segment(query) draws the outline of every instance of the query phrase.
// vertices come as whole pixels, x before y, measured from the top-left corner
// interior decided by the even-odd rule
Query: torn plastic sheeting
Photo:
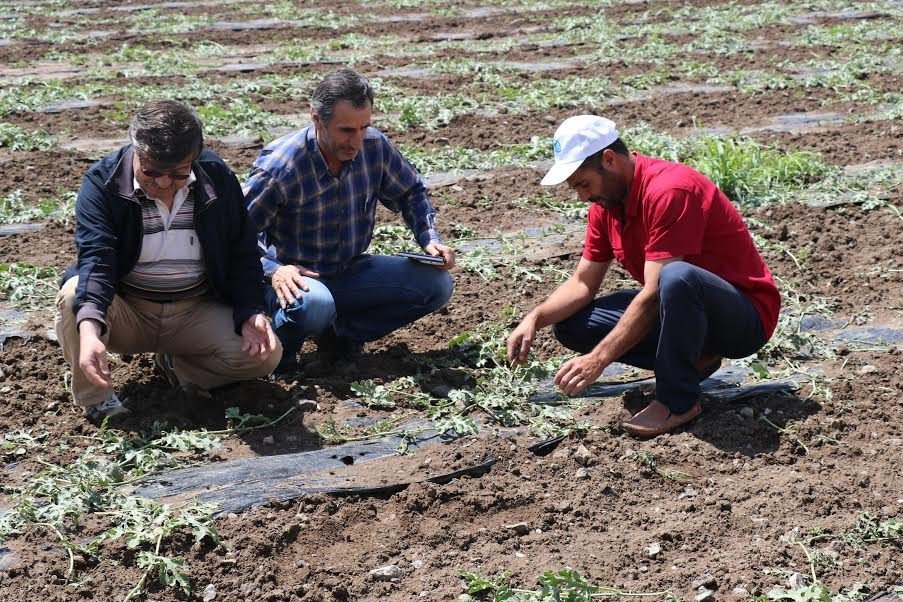
[[[834,318],[830,318],[820,315],[815,314],[804,316],[800,319],[799,328],[801,332],[816,332],[837,329],[843,327],[847,322],[846,320]]]
[[[19,224],[6,224],[0,225],[0,236],[7,236],[33,232],[43,228],[45,224],[39,223],[21,223]]]
[[[175,471],[146,480],[134,491],[138,495],[153,498],[188,494],[193,492],[199,495],[206,490],[216,486],[244,487],[247,482],[267,481],[271,490],[271,483],[301,474],[332,470],[395,455],[403,438],[398,435],[367,442],[352,443],[328,448],[291,454],[257,457],[212,464]],[[429,436],[422,436],[409,445],[416,447],[440,438],[436,431],[431,431]]]
[[[41,113],[58,113],[70,110],[93,108],[102,104],[100,101],[89,99],[73,99],[50,104],[37,110]]]
[[[801,374],[799,377],[743,386],[732,388],[717,389],[709,391],[704,391],[706,396],[710,398],[725,402],[734,402],[749,398],[767,394],[792,393],[799,388],[799,382],[804,378]]]
[[[22,339],[27,340],[31,338],[34,333],[28,331],[19,325],[14,324],[7,327],[0,328],[0,347],[9,339]]]
[[[848,329],[837,333],[834,337],[835,342],[846,343],[860,343],[872,345],[883,345],[903,343],[903,329],[873,326]]]
[[[621,383],[613,382],[598,382],[589,386],[579,394],[579,398],[587,399],[613,397],[618,396],[628,391],[648,388],[655,385],[655,378],[645,378]],[[709,378],[701,383],[703,394],[728,387],[736,391],[735,385],[740,384],[748,372],[744,367],[730,365],[721,368]],[[548,381],[542,385],[530,400],[533,403],[548,403],[560,400],[561,395],[552,382]]]
[[[449,473],[415,481],[406,481],[381,485],[342,485],[341,477],[322,473],[344,467],[395,455],[403,437],[393,436],[368,443],[354,443],[314,451],[276,456],[251,458],[181,470],[148,479],[133,492],[137,495],[165,500],[171,503],[196,499],[201,502],[218,504],[217,514],[233,512],[274,501],[293,499],[303,494],[324,493],[339,495],[370,495],[394,493],[402,490],[415,482],[428,482],[443,484],[462,476],[482,476],[497,459],[489,455],[479,464]],[[532,444],[527,449],[540,457],[552,452],[565,437],[559,436]],[[453,439],[429,429],[408,446],[416,446]],[[418,421],[404,427],[415,427],[426,423]]]
[[[222,487],[191,491],[178,487],[179,492],[163,490],[157,491],[163,495],[149,497],[176,505],[189,500],[217,505],[215,516],[239,511],[269,503],[290,500],[305,495],[323,493],[334,495],[386,495],[402,491],[412,484],[422,482],[444,484],[464,476],[478,477],[486,474],[498,458],[490,455],[477,465],[464,468],[448,473],[413,481],[405,481],[380,485],[343,486],[339,477],[312,477],[296,469],[294,475],[277,477],[268,474],[264,478],[236,483],[225,483]],[[139,495],[146,495],[143,489],[134,492]],[[178,471],[167,476],[178,475]]]

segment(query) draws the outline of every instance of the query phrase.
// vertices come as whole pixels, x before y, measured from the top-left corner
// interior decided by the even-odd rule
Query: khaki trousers
[[[116,295],[106,313],[107,331],[101,338],[110,352],[125,354],[152,352],[170,353],[173,357],[173,367],[180,385],[193,384],[205,390],[233,382],[266,376],[274,370],[282,355],[282,348],[278,341],[276,350],[264,361],[241,350],[242,338],[235,333],[232,310],[229,306],[206,297],[163,303]],[[113,392],[111,388],[98,386],[89,382],[79,367],[80,340],[73,307],[78,276],[66,281],[57,297],[55,323],[56,333],[65,358],[72,371],[72,391],[76,405],[86,407],[95,405],[109,398]]]

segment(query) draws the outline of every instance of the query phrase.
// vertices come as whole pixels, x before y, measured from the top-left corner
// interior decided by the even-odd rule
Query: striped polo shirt
[[[171,211],[164,203],[150,196],[134,181],[135,196],[142,208],[143,236],[140,254],[136,266],[123,278],[123,293],[154,301],[180,300],[198,296],[208,292],[208,287],[202,250],[195,229],[194,213],[196,176],[192,170],[186,185],[175,193]]]

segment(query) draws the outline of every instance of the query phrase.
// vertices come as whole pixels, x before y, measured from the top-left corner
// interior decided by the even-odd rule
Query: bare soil
[[[183,556],[190,566],[194,593],[187,597],[152,583],[147,600],[201,599],[205,586],[215,584],[219,600],[455,600],[463,591],[462,571],[510,572],[514,583],[530,587],[541,572],[571,566],[593,581],[635,592],[673,592],[685,600],[695,596],[700,583],[729,600],[764,593],[794,573],[809,574],[806,556],[786,536],[794,530],[847,532],[862,512],[882,520],[903,517],[901,480],[903,403],[900,351],[840,350],[837,358],[820,364],[832,393],[805,385],[796,396],[759,396],[738,404],[706,403],[703,415],[686,429],[648,441],[632,440],[619,426],[637,400],[605,399],[580,414],[600,428],[566,438],[550,456],[529,453],[530,437],[484,433],[345,475],[356,482],[381,483],[415,480],[497,456],[489,474],[441,485],[419,483],[393,495],[335,497],[322,494],[261,507],[218,520],[224,546],[193,548],[188,537],[170,541],[162,552]],[[295,380],[246,382],[213,392],[213,400],[201,401],[174,393],[147,354],[115,360],[112,377],[135,414],[122,425],[127,432],[143,433],[158,419],[180,428],[223,428],[225,406],[276,418],[303,398],[318,402],[316,411],[293,414],[273,428],[227,438],[211,461],[307,451],[325,446],[313,427],[330,418],[385,418],[392,413],[347,409],[351,382],[368,378],[385,381],[416,373],[422,361],[451,357],[448,340],[487,321],[498,322],[502,308],[515,306],[517,318],[543,299],[555,285],[503,277],[492,282],[455,268],[455,296],[445,309],[368,346],[363,354],[329,374]],[[854,204],[819,210],[794,203],[744,211],[753,231],[771,244],[762,253],[775,275],[804,295],[831,300],[837,317],[871,323],[899,319],[901,297],[900,217],[888,206],[867,210]],[[736,129],[767,125],[771,117],[796,112],[871,113],[873,106],[841,99],[832,89],[812,88],[759,92],[678,93],[596,107],[566,107],[545,112],[460,116],[444,128],[386,132],[397,142],[433,150],[449,146],[492,150],[550,135],[563,117],[589,111],[606,114],[624,128],[643,122],[676,135],[690,134],[693,125]],[[49,463],[69,463],[84,449],[77,436],[97,434],[70,403],[65,384],[66,366],[57,344],[47,336],[51,310],[29,314],[30,337],[8,338],[0,347],[0,434],[24,429],[47,434],[45,449],[0,466],[0,486],[15,486]],[[141,576],[132,551],[117,543],[103,548],[99,561],[76,559],[77,583],[66,580],[68,558],[52,531],[35,526],[4,542],[14,561],[0,566],[0,600],[120,600]],[[562,222],[556,213],[516,201],[545,192],[569,200],[567,189],[539,190],[540,169],[511,168],[477,175],[432,192],[443,232],[456,223],[487,237]],[[551,17],[601,13],[616,21],[655,17],[655,10],[689,3],[641,1],[598,10],[583,7],[472,18],[431,15],[414,22],[362,21],[348,30],[371,35],[404,35],[414,44],[432,42],[436,33],[473,33],[475,37],[508,37],[547,27]],[[753,137],[786,150],[815,150],[836,166],[900,159],[899,124],[879,120],[790,133],[756,132]],[[20,188],[31,202],[77,188],[95,154],[70,150],[12,152],[0,148],[0,197]],[[900,542],[883,545],[830,547],[840,562],[819,564],[819,578],[834,590],[863,581],[875,591],[903,583]],[[328,41],[334,29],[281,27],[262,31],[210,31],[168,37],[130,32],[84,44],[63,42],[54,51],[105,53],[126,42],[155,47],[206,40],[234,47],[299,38]],[[3,120],[79,140],[125,136],[126,124],[104,106],[52,114],[16,112]],[[40,231],[0,237],[0,263],[19,261],[62,269],[74,260],[73,226],[47,223]],[[574,269],[583,247],[579,223],[551,258],[529,260],[524,267]],[[412,94],[450,93],[473,82],[457,75],[425,81],[398,77],[391,80]],[[590,65],[551,73],[526,72],[523,79],[637,75],[640,68]],[[767,69],[777,61],[773,48],[738,56],[711,56],[721,69]],[[577,57],[593,49],[579,46],[486,55],[486,60],[522,60]],[[3,65],[38,60],[49,51],[48,45],[22,42],[0,48]],[[260,149],[212,143],[242,177]],[[747,38],[776,42],[796,37],[806,25],[783,24],[745,33]],[[216,14],[218,20],[249,20],[229,4],[188,9],[185,14]],[[832,49],[789,49],[785,57],[793,61],[831,55]],[[393,581],[374,581],[368,571],[391,563],[402,570]],[[360,67],[368,74],[407,61],[377,56]],[[545,357],[565,352],[545,331],[536,348]],[[314,4],[342,13],[357,14],[358,5],[345,1]],[[581,478],[575,452],[581,444],[592,454]],[[89,517],[75,537],[95,535],[102,524]],[[637,459],[637,451],[656,457],[659,473]],[[364,11],[370,18],[404,11],[382,8]],[[442,373],[439,379],[458,387],[460,374]],[[883,88],[900,92],[899,78],[887,78]],[[122,15],[101,1],[104,11],[95,18]],[[308,345],[303,360],[317,359],[316,345]],[[30,26],[47,26],[50,20],[28,16]],[[474,56],[451,48],[438,57]],[[899,186],[887,203],[901,205]],[[180,78],[159,78],[154,83],[177,83]]]

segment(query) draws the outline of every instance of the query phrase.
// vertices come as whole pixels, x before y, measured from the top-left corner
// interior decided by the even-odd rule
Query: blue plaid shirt
[[[425,248],[431,241],[443,242],[435,228],[435,213],[420,175],[383,134],[371,127],[365,134],[362,148],[353,160],[344,163],[338,176],[331,173],[316,141],[315,126],[311,126],[283,137],[267,145],[255,161],[244,187],[249,216],[259,232],[258,241],[263,253],[262,261],[265,274],[270,277],[280,265],[300,265],[328,277],[345,270],[353,258],[364,253],[370,245],[374,229],[377,200],[396,214],[400,211],[419,244]]]

